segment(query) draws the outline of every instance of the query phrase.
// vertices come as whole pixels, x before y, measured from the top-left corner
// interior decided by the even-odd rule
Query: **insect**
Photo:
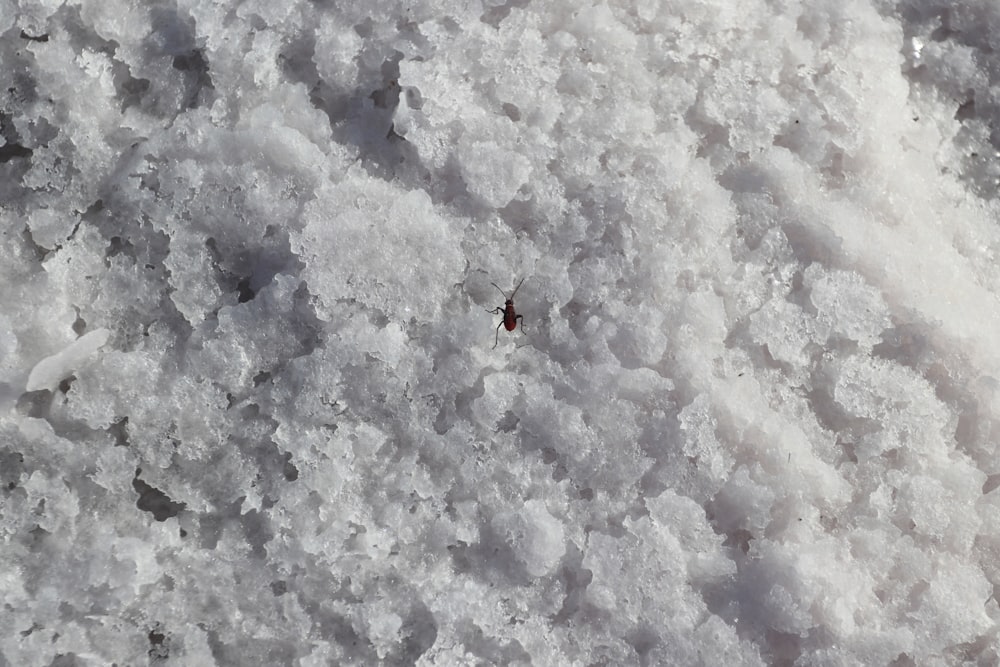
[[[505,298],[505,305],[494,309],[485,311],[492,314],[502,314],[503,318],[496,328],[495,344],[493,349],[497,348],[500,327],[503,326],[509,331],[514,331],[517,326],[517,320],[521,320],[521,332],[526,335],[523,326],[523,316],[516,313],[513,300],[517,292],[524,281],[524,277],[508,298],[505,292],[494,283],[490,283],[499,290]]]

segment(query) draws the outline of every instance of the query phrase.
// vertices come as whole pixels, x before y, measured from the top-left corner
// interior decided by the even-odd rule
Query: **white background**
[[[1000,5],[990,0],[585,1],[245,2],[0,0],[0,628],[2,665],[541,665],[996,665],[1000,549],[998,184]],[[515,302],[525,330],[495,332],[498,306],[523,277]]]

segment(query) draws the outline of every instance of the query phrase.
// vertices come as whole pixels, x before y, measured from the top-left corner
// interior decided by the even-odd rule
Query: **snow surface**
[[[996,665],[1000,659],[1000,265],[1000,5],[994,0],[369,0],[0,0],[0,494],[0,665],[764,665]],[[523,277],[515,302],[527,332],[499,330],[493,310]]]

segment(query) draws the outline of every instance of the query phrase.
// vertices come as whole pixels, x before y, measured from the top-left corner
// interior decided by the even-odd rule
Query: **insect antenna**
[[[512,300],[523,283],[525,279],[523,277],[514,290],[509,298]]]

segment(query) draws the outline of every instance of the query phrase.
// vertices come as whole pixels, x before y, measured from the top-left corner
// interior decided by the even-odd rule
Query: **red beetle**
[[[515,295],[524,281],[524,277],[508,298],[507,294],[494,283],[490,283],[499,290],[505,298],[505,305],[492,310],[485,311],[492,314],[503,314],[503,320],[497,325],[496,332],[494,350],[497,346],[500,326],[504,326],[509,331],[514,331],[517,326],[517,320],[521,320],[521,332],[526,335],[526,333],[523,328],[523,315],[516,314],[513,300]]]

